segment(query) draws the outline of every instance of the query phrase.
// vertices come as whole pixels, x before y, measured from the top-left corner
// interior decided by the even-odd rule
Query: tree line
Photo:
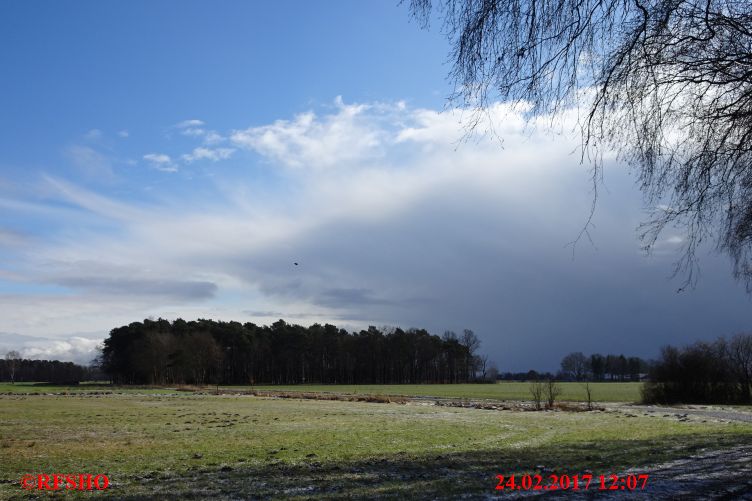
[[[96,370],[70,362],[63,362],[56,360],[34,360],[22,359],[18,352],[10,351],[0,362],[0,382],[47,382],[55,384],[70,384],[92,379]]]
[[[585,381],[638,381],[649,372],[651,363],[638,357],[626,357],[622,354],[618,355],[612,354],[604,355],[596,353],[588,356],[581,352],[574,352],[565,356],[561,362],[561,370],[557,378],[562,380]]]
[[[423,329],[379,328],[373,327],[353,333],[330,324],[305,327],[280,320],[269,326],[201,319],[194,321],[146,320],[112,329],[104,342],[99,365],[114,384],[269,384],[328,383],[351,384],[445,383],[471,382],[486,368],[486,358],[476,355],[481,342],[472,331],[467,329],[460,334],[448,331],[441,337],[429,333]]]
[[[721,337],[712,342],[699,342],[679,348],[671,346],[662,348],[660,357],[650,371],[649,380],[643,388],[643,399],[649,403],[718,403],[752,403],[752,334],[738,334],[729,339]]]
[[[568,354],[562,359],[560,369],[556,374],[548,371],[541,372],[534,370],[519,372],[505,372],[498,375],[497,379],[508,381],[540,381],[555,380],[559,381],[610,382],[641,381],[647,374],[652,363],[639,357],[626,357],[622,354],[618,355],[612,354],[604,355],[596,353],[588,356],[581,352],[574,352]]]

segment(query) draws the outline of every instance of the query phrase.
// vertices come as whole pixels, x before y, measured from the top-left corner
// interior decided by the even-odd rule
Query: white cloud
[[[128,138],[129,136],[129,131],[127,130],[122,130],[118,132],[118,136],[122,138]]]
[[[32,295],[10,294],[0,297],[0,313],[5,329],[40,335],[109,328],[150,316],[252,320],[250,314],[285,312],[307,321],[427,327],[434,330],[472,328],[508,362],[525,356],[525,351],[545,341],[550,351],[540,356],[556,363],[575,335],[583,347],[642,355],[633,347],[673,341],[654,333],[695,332],[711,320],[719,330],[748,319],[748,301],[742,293],[738,304],[727,295],[696,294],[690,303],[673,300],[676,286],[664,281],[672,257],[643,261],[634,232],[642,202],[628,177],[612,167],[605,172],[610,192],[601,199],[592,233],[600,251],[581,244],[574,262],[568,244],[577,234],[590,211],[590,172],[571,151],[580,144],[577,138],[525,131],[520,113],[502,105],[492,107],[488,119],[504,140],[503,150],[494,137],[480,136],[463,143],[463,110],[433,111],[380,103],[345,105],[339,101],[330,112],[304,114],[232,133],[232,143],[265,156],[252,183],[241,176],[216,181],[211,197],[197,198],[164,190],[151,202],[118,199],[50,178],[51,198],[97,218],[93,222],[67,212],[50,215],[61,230],[12,267],[29,282],[65,288],[66,294]],[[199,146],[181,160],[215,160],[232,153]],[[176,162],[164,153],[149,153],[143,159],[156,167],[168,168]],[[42,217],[50,213],[25,201],[12,207]],[[674,325],[677,318],[690,319],[682,326]],[[609,332],[609,344],[597,344]]]
[[[211,130],[204,127],[205,122],[195,119],[182,121],[173,127],[178,130],[181,135],[198,138],[202,138],[204,144],[209,145],[215,145],[225,141],[228,139],[215,130]]]
[[[269,158],[274,162],[289,167],[299,168],[303,167],[316,169],[338,167],[351,168],[362,162],[377,160],[381,155],[385,132],[369,112],[378,110],[372,105],[346,105],[339,99],[335,102],[338,112],[320,118],[312,111],[299,114],[291,120],[278,120],[272,124],[235,131],[230,136],[232,142],[242,148],[252,150]]]
[[[181,130],[181,134],[187,136],[198,137],[202,136],[206,134],[206,130],[199,128],[186,128]]]
[[[87,146],[74,145],[69,147],[65,150],[65,154],[70,161],[76,166],[80,173],[89,178],[103,180],[110,180],[114,178],[114,173],[112,163],[108,157],[92,148]]]
[[[58,339],[41,339],[37,341],[25,341],[20,351],[23,358],[34,359],[72,361],[81,364],[88,365],[98,354],[97,347],[101,344],[103,340],[98,338],[94,339],[74,336],[64,340]]]
[[[203,147],[197,147],[189,154],[182,155],[183,160],[190,163],[191,162],[199,160],[209,160],[214,162],[230,158],[235,151],[233,148],[218,148],[214,149]]]
[[[88,365],[98,353],[97,347],[101,344],[104,338],[105,331],[98,333],[84,333],[69,335],[63,338],[37,337],[0,332],[0,355],[4,355],[10,349],[17,350],[24,359],[39,359],[71,361],[81,364]]]
[[[84,136],[85,139],[90,140],[96,140],[101,138],[103,134],[101,130],[95,128],[88,131]]]
[[[204,125],[204,122],[200,120],[196,119],[189,119],[178,123],[178,124],[174,127],[183,129],[184,128],[198,127]]]
[[[462,126],[462,120],[458,113],[454,112],[441,113],[437,111],[421,109],[415,111],[412,115],[412,123],[404,127],[397,133],[396,138],[397,143],[410,141],[426,143],[430,143],[442,146],[456,142],[459,138],[458,133]]]
[[[177,172],[178,168],[172,161],[169,155],[165,154],[157,153],[150,153],[143,156],[143,159],[150,163],[152,167],[158,170],[166,172]]]
[[[190,120],[185,120],[175,125],[174,128],[178,129],[181,135],[193,137],[199,137],[203,136],[208,132],[201,127],[205,124],[202,120],[194,119],[188,119]]]
[[[204,137],[204,142],[209,145],[217,144],[225,141],[227,139],[221,135],[217,132],[212,130],[213,131],[208,131]]]
[[[155,163],[166,164],[171,162],[170,156],[165,154],[150,153],[143,156],[144,159]]]
[[[5,229],[0,226],[0,248],[5,247],[16,247],[24,245],[29,243],[31,238],[27,235],[18,231],[10,229]]]
[[[148,212],[125,203],[114,200],[91,191],[83,189],[76,185],[45,174],[42,178],[44,184],[43,186],[51,191],[50,196],[54,196],[58,199],[71,203],[80,208],[108,219],[112,221],[123,220],[132,220],[136,218],[142,217]],[[47,210],[50,208],[42,205],[41,210]]]

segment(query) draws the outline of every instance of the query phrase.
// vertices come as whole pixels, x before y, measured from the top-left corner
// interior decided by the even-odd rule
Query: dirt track
[[[596,497],[600,499],[627,499],[639,496],[648,499],[698,499],[743,499],[752,500],[752,446],[741,446],[731,449],[702,452],[682,459],[637,470],[629,470],[622,473],[629,474],[649,473],[650,477],[648,488],[640,493],[607,493]],[[748,409],[712,406],[690,406],[670,407],[631,405],[618,407],[628,412],[658,415],[667,419],[692,420],[715,420],[752,423],[752,412]]]
[[[649,474],[647,489],[631,491],[604,491],[594,490],[595,480],[591,485],[589,492],[518,492],[501,494],[487,499],[569,499],[576,500],[593,499],[616,500],[636,499],[655,500],[752,500],[752,447],[746,446],[720,451],[708,451],[679,460],[622,472],[621,475],[636,474]]]
[[[688,418],[690,417],[711,420],[716,420],[746,422],[752,423],[752,409],[747,409],[713,406],[692,406],[666,407],[643,405],[625,405],[618,408],[638,413],[660,414],[664,417]]]

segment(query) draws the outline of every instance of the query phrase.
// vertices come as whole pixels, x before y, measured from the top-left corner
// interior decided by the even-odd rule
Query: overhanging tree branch
[[[733,258],[735,275],[752,291],[752,61],[752,5],[749,0],[409,0],[412,13],[425,27],[437,7],[451,44],[453,100],[464,107],[483,113],[495,99],[526,106],[523,111],[528,119],[555,114],[569,106],[588,108],[581,125],[583,158],[591,158],[596,181],[602,168],[599,151],[611,149],[636,170],[646,201],[653,209],[641,228],[644,246],[649,252],[667,226],[683,230],[683,252],[676,269],[687,273],[687,281],[693,282],[697,247],[709,235]]]

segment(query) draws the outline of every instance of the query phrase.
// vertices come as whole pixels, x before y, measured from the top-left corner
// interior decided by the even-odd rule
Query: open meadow
[[[429,384],[425,385],[415,384],[393,385],[290,385],[258,386],[253,388],[259,390],[282,391],[302,391],[334,393],[388,395],[418,397],[418,396],[461,399],[518,400],[530,400],[530,382],[508,382],[504,381],[493,384]],[[638,402],[641,398],[640,389],[643,383],[607,383],[590,383],[593,401],[610,402]],[[558,400],[582,402],[587,400],[584,383],[564,382],[556,384],[563,390]]]
[[[365,395],[381,395],[462,399],[515,400],[530,400],[530,382],[500,382],[496,384],[424,384],[380,385],[272,385],[250,386],[220,386],[221,390],[236,391],[281,391]],[[88,383],[72,386],[20,383],[14,384],[0,383],[0,393],[58,393],[62,392],[77,393],[91,391],[100,391],[122,393],[147,393],[160,394],[173,388],[120,386],[114,387],[104,383]],[[643,383],[590,383],[593,402],[637,402],[641,399],[640,389]],[[559,400],[581,402],[586,401],[585,383],[563,382],[558,384],[562,390]],[[215,387],[209,387],[207,391],[211,391]]]
[[[81,390],[64,395],[51,386],[43,393],[8,393],[3,385],[0,406],[0,499],[28,499],[29,492],[21,490],[20,479],[24,474],[51,473],[105,473],[111,484],[105,492],[66,492],[65,497],[103,497],[141,499],[152,496],[180,499],[291,499],[381,498],[451,499],[463,494],[473,500],[495,495],[496,475],[528,472],[609,474],[680,458],[712,449],[752,445],[752,425],[705,419],[684,419],[631,411],[624,405],[591,412],[560,411],[490,410],[436,406],[432,402],[384,403],[278,398],[235,393],[221,394],[134,389],[112,393]],[[460,389],[447,386],[438,390],[442,397]],[[419,390],[408,386],[401,391],[413,394]],[[480,390],[501,385],[474,385]]]

